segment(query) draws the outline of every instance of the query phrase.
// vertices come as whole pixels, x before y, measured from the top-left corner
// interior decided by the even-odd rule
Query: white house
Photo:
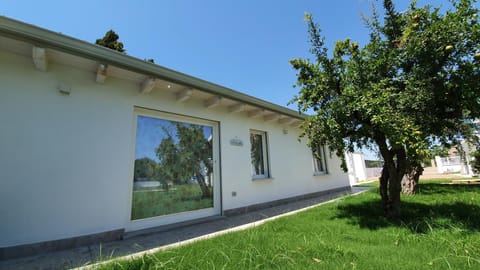
[[[0,17],[0,237],[0,260],[95,242],[121,239],[125,233],[220,215],[230,215],[296,199],[349,188],[349,176],[340,169],[340,160],[322,150],[321,160],[314,158],[304,139],[299,141],[299,126],[304,116],[297,112],[248,95],[99,46],[5,17]]]

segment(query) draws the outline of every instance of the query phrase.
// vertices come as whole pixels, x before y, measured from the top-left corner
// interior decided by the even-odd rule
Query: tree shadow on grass
[[[471,192],[480,193],[480,186],[466,186],[454,185],[432,184],[421,184],[419,195],[427,199],[425,203],[417,200],[404,197],[401,206],[401,218],[397,219],[386,219],[383,215],[380,198],[373,199],[357,202],[338,204],[338,214],[335,218],[344,218],[349,219],[351,224],[358,225],[362,228],[373,230],[382,228],[395,226],[408,228],[412,233],[427,233],[435,229],[455,229],[466,230],[472,232],[476,232],[480,231],[480,206],[470,203],[455,201],[450,195],[450,201],[446,200],[442,201],[441,196],[448,194],[460,194],[464,192]],[[428,200],[431,195],[432,201]]]

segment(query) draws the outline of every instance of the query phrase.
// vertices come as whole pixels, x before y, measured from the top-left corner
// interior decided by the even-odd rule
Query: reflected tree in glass
[[[263,159],[263,148],[262,135],[258,134],[251,134],[250,136],[251,148],[251,159],[253,170],[254,175],[261,175],[265,174],[264,164]]]
[[[160,144],[156,149],[156,153],[160,161],[164,173],[174,180],[177,184],[186,183],[193,180],[197,182],[202,192],[202,198],[211,198],[210,183],[206,182],[206,175],[210,180],[213,169],[212,158],[212,147],[211,136],[206,139],[204,135],[203,126],[193,125],[185,125],[177,122],[176,127],[178,141],[176,144],[174,139],[170,134],[168,138],[163,139]]]
[[[143,157],[145,158],[136,159],[135,162],[134,181],[139,181],[144,180],[155,179],[158,168],[157,163],[153,160],[147,157]]]
[[[135,154],[136,158],[134,166],[132,209],[131,219],[138,219],[209,208],[213,207],[213,133],[213,127],[144,116],[138,116],[137,121],[136,143]]]

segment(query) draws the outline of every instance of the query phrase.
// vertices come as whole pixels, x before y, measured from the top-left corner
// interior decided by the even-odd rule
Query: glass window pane
[[[263,136],[260,134],[256,134],[252,133],[251,135],[250,133],[251,149],[251,158],[253,175],[265,175],[265,168],[264,159],[263,152],[264,154],[263,144],[264,144],[263,140]]]
[[[319,147],[316,154],[317,171],[322,172],[324,171],[323,162],[322,150],[321,147]]]
[[[144,116],[139,115],[137,119],[137,127],[133,186],[132,219],[138,219],[213,207],[213,127]]]
[[[320,146],[316,148],[316,151],[314,151],[314,166],[315,172],[326,172],[326,165],[325,161],[324,150],[323,146]]]

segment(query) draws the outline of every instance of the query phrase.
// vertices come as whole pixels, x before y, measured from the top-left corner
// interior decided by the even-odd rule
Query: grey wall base
[[[232,216],[244,214],[250,212],[268,208],[297,201],[299,201],[327,195],[332,194],[344,193],[347,194],[351,193],[351,186],[347,186],[323,191],[312,193],[291,197],[273,201],[241,207],[232,209],[224,210],[223,215],[226,216]]]
[[[50,241],[41,242],[32,244],[21,245],[9,247],[0,247],[0,260],[5,260],[41,254],[49,252],[62,250],[94,244],[113,241],[122,239],[125,232],[124,228],[115,230],[82,236]]]

